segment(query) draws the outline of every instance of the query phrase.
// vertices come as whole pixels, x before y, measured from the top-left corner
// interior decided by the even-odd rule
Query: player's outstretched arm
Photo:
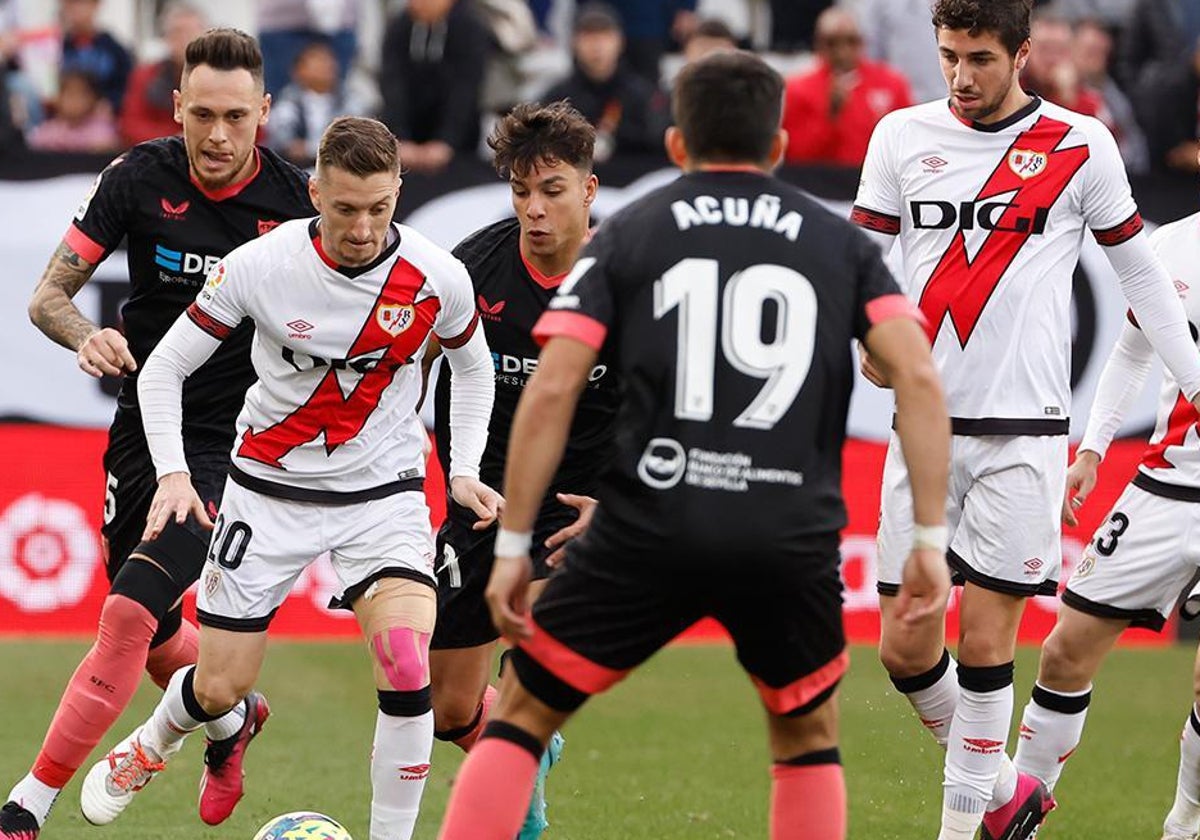
[[[152,501],[143,539],[155,539],[172,517],[180,524],[191,514],[205,527],[211,528],[212,524],[190,480],[190,472],[184,452],[182,433],[182,393],[185,379],[215,352],[222,340],[197,326],[185,311],[176,321],[148,358],[138,381],[138,395],[146,438],[159,482],[158,488]]]
[[[529,551],[534,523],[543,498],[563,455],[579,396],[597,359],[597,351],[574,337],[551,337],[541,353],[536,371],[525,387],[513,421],[506,461],[504,492],[506,500],[505,522],[496,542],[496,561],[486,594],[494,622],[501,634],[511,639],[525,638],[531,633],[526,617],[528,603],[526,595],[530,568]]]
[[[896,425],[912,488],[915,535],[913,548],[905,565],[896,608],[897,617],[909,624],[942,619],[950,587],[949,573],[944,558],[946,543],[945,511],[950,454],[950,424],[939,379],[924,332],[917,322],[903,317],[877,323],[866,335],[867,349],[896,394]]]
[[[1098,467],[1131,406],[1141,391],[1153,361],[1154,353],[1152,346],[1140,329],[1126,320],[1121,334],[1114,346],[1101,373],[1086,429],[1074,461],[1068,471],[1062,511],[1062,520],[1071,527],[1079,524],[1075,513],[1084,503],[1097,482]]]
[[[76,352],[79,367],[91,376],[98,377],[104,374],[116,376],[137,368],[123,335],[115,329],[99,327],[81,313],[72,300],[95,271],[97,265],[87,261],[63,239],[53,255],[34,290],[28,309],[30,319],[44,334],[59,344]]]

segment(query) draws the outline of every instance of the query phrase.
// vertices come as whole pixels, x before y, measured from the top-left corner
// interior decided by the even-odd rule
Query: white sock
[[[973,840],[981,823],[983,815],[983,801],[972,791],[945,788],[941,824],[938,840]]]
[[[432,710],[415,717],[393,716],[380,711],[378,715],[371,763],[372,795],[370,830],[370,840],[410,840],[414,829],[421,799],[428,775],[433,739],[434,724]]]
[[[148,749],[161,759],[166,759],[178,751],[187,735],[205,725],[207,716],[199,719],[193,713],[202,713],[191,686],[195,666],[185,666],[173,674],[161,699],[148,721],[143,725],[139,739],[142,746]]]
[[[1015,761],[1018,771],[1036,776],[1052,790],[1061,775],[1067,759],[1080,743],[1091,695],[1091,686],[1080,692],[1058,692],[1047,689],[1039,683],[1035,683],[1031,698],[1024,709]]]
[[[992,798],[1005,756],[1004,750],[1013,707],[1012,662],[1003,665],[986,667],[959,667],[960,694],[951,726],[944,771],[943,829],[945,838],[971,837],[979,827],[986,807]]]
[[[987,807],[987,811],[992,811],[1002,807],[1010,802],[1016,793],[1018,780],[1018,772],[1012,759],[1008,757],[1007,753],[1003,753],[996,782],[993,788],[992,798]]]
[[[13,801],[30,812],[37,821],[39,827],[44,826],[53,805],[61,790],[49,786],[37,779],[30,773],[20,780],[9,793],[8,800]]]
[[[1184,726],[1180,742],[1180,760],[1175,801],[1164,823],[1164,831],[1184,836],[1194,834],[1200,826],[1200,719],[1197,715],[1197,711],[1194,706]]]
[[[244,723],[246,716],[246,702],[240,702],[229,711],[220,717],[204,724],[206,737],[213,741],[224,740],[238,735]]]
[[[917,676],[902,678],[892,677],[893,684],[910,702],[922,723],[930,732],[941,747],[945,749],[959,693],[956,663],[948,651],[944,651],[942,659],[930,670]]]

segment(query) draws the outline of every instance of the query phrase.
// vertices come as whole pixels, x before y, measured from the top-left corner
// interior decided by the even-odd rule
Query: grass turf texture
[[[739,672],[729,647],[674,647],[659,656],[608,695],[591,702],[568,728],[565,758],[550,777],[550,840],[766,838],[768,779],[763,719],[750,685]],[[369,786],[367,762],[376,714],[367,656],[357,645],[281,643],[271,645],[261,684],[272,702],[273,716],[248,755],[247,795],[231,819],[215,829],[203,825],[196,814],[196,788],[201,766],[202,738],[197,735],[116,823],[103,829],[88,825],[78,811],[81,771],[59,800],[42,840],[198,838],[251,838],[259,825],[278,813],[302,809],[322,810],[344,823],[357,840],[367,840]],[[1101,674],[1083,742],[1057,791],[1061,806],[1039,837],[1104,839],[1156,838],[1173,795],[1178,754],[1177,738],[1191,699],[1192,649],[1116,650]],[[871,648],[856,648],[842,694],[843,750],[850,795],[850,838],[928,839],[937,835],[942,756],[883,673]],[[86,647],[76,642],[5,641],[0,646],[0,796],[28,769],[62,688]],[[461,756],[457,748],[438,743],[416,839],[433,840]],[[105,749],[148,715],[159,693],[146,679],[131,708],[102,744]],[[1037,651],[1026,649],[1018,657],[1017,715],[1028,697]]]

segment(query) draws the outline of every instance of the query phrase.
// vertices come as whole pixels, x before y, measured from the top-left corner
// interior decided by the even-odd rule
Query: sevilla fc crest
[[[1048,158],[1046,153],[1020,149],[1013,149],[1009,154],[1007,161],[1010,168],[1020,179],[1027,180],[1040,174],[1046,169]]]
[[[408,329],[411,325],[415,316],[414,308],[410,305],[384,304],[378,307],[376,311],[376,318],[378,325],[393,338]]]

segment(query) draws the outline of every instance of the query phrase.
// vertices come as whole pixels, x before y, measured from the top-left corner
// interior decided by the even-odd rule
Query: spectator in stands
[[[912,104],[908,84],[901,75],[886,65],[865,60],[861,32],[853,15],[841,8],[831,8],[821,13],[816,26],[817,62],[811,70],[791,79],[786,87],[783,126],[790,133],[786,159],[790,162],[819,162],[859,167],[864,159],[871,134],[878,121],[888,112]]]
[[[814,46],[817,21],[822,11],[833,5],[833,0],[770,0],[772,30],[771,35],[771,49],[776,52],[790,53],[811,50]],[[929,18],[928,8],[923,17]]]
[[[402,159],[406,167],[423,172],[438,172],[458,154],[475,152],[480,132],[480,92],[491,43],[488,30],[466,0],[409,0],[407,7],[389,21],[384,36],[380,67],[380,91],[384,100],[381,118],[403,142]]]
[[[866,57],[873,61],[888,64],[907,79],[914,101],[922,102],[947,97],[947,85],[941,70],[930,20],[930,0],[857,0],[853,5],[863,35]]]
[[[98,82],[87,72],[76,69],[62,71],[59,80],[59,93],[52,107],[53,117],[42,122],[30,133],[28,141],[31,148],[42,151],[75,152],[111,152],[119,147],[119,138],[115,119],[110,105],[104,97]]]
[[[357,32],[359,13],[362,0],[257,0],[258,38],[264,58],[264,84],[266,92],[274,96],[288,84],[296,55],[315,38],[324,37],[328,39],[337,57],[339,69],[339,82],[343,82],[355,60],[358,48]]]
[[[621,58],[624,41],[619,20],[611,7],[597,3],[589,3],[581,8],[575,23],[573,38],[574,70],[570,76],[551,88],[541,99],[547,102],[568,99],[596,127],[595,160],[604,163],[615,154],[634,152],[663,153],[663,134],[670,121],[668,97],[655,85],[622,65]]]
[[[314,164],[322,132],[334,118],[342,115],[361,116],[368,112],[368,103],[358,101],[346,85],[340,82],[336,55],[328,39],[316,39],[301,50],[294,62],[291,82],[273,100],[267,138],[267,144],[300,166]]]
[[[0,80],[3,84],[0,88],[0,97],[4,97],[4,124],[8,128],[0,128],[0,134],[6,135],[9,128],[23,133],[29,131],[43,119],[44,113],[42,98],[38,91],[37,86],[25,71],[21,63],[20,17],[17,0],[0,0]],[[0,140],[0,150],[9,147]]]
[[[617,14],[624,36],[624,62],[629,69],[641,76],[657,88],[661,80],[661,58],[670,42],[684,44],[698,22],[695,11],[698,0],[610,0],[610,6]]]
[[[139,64],[131,74],[119,122],[121,138],[125,145],[130,146],[152,139],[179,133],[182,128],[174,120],[173,91],[179,86],[187,43],[207,30],[206,18],[197,8],[178,1],[167,6],[159,17],[160,32],[167,49],[167,54],[161,61]]]
[[[1162,74],[1171,75],[1180,68],[1180,60],[1186,61],[1200,37],[1200,3],[1195,0],[1136,0],[1122,34],[1116,79],[1126,91],[1132,92],[1154,85],[1154,77]]]
[[[722,20],[715,18],[701,19],[684,44],[684,57],[686,63],[691,63],[711,53],[724,50],[734,50],[738,48],[737,39],[728,25]]]
[[[113,113],[119,112],[132,66],[130,54],[112,35],[98,28],[97,22],[100,0],[60,0],[60,18],[63,39],[60,72],[78,70],[90,74],[111,106]]]
[[[8,154],[21,148],[23,141],[22,131],[14,119],[11,106],[11,98],[6,95],[0,95],[0,156]],[[7,77],[8,70],[4,64],[0,64],[0,94],[7,90]]]
[[[1082,83],[1100,96],[1103,104],[1102,112],[1119,145],[1128,172],[1142,174],[1149,170],[1149,156],[1145,137],[1138,122],[1131,102],[1109,74],[1109,66],[1114,44],[1112,36],[1107,28],[1096,19],[1085,19],[1076,24],[1073,47],[1073,61]]]
[[[1200,118],[1200,44],[1189,53],[1177,59],[1173,64],[1164,66],[1150,78],[1143,81],[1134,97],[1135,107],[1146,134],[1152,168],[1169,171],[1197,172],[1197,153],[1200,148],[1197,125]]]
[[[1025,88],[1058,105],[1089,116],[1102,117],[1103,103],[1098,93],[1087,88],[1083,83],[1072,53],[1074,36],[1070,23],[1050,9],[1035,11],[1031,18],[1030,40],[1031,46],[1028,60],[1022,73],[1022,83]]]

